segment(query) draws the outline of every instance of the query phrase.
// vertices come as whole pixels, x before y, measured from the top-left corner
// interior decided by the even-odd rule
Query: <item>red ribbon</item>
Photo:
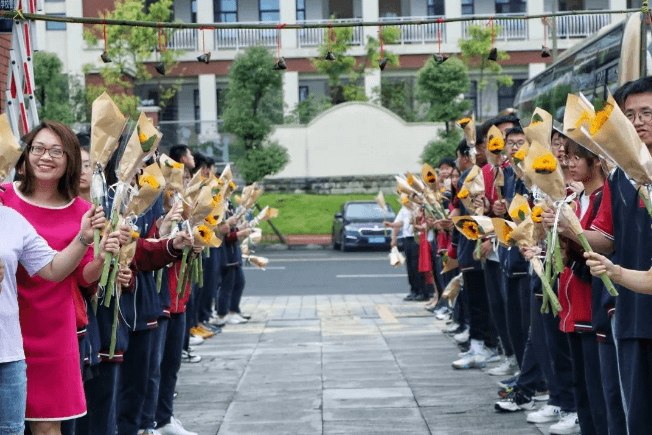
[[[441,54],[441,26],[443,22],[443,19],[439,18],[438,20],[437,18],[437,34],[439,49],[439,54]]]
[[[158,24],[158,38],[159,50],[162,54],[166,49],[166,40],[165,35],[161,26],[161,21],[159,21]]]
[[[107,45],[107,29],[106,18],[106,14],[105,12],[103,23],[103,34],[105,46],[105,50],[106,52],[108,48]]]
[[[276,26],[277,32],[277,56],[279,60],[281,57],[281,45],[280,30],[287,26],[285,25],[287,24],[283,23]]]
[[[494,47],[494,40],[495,36],[494,31],[494,17],[489,17],[487,26],[491,25],[491,45],[493,49]]]
[[[331,41],[336,43],[336,36],[332,23],[329,23],[328,28],[329,26],[329,32],[328,47],[328,51],[331,51]]]
[[[548,29],[547,29],[549,26],[552,27],[552,24],[550,20],[545,16],[542,19],[544,26],[544,46],[547,46],[547,37]]]
[[[382,30],[382,24],[379,24],[379,28],[378,33],[379,33],[380,49],[380,56],[379,60],[382,60],[384,57],[384,44]]]

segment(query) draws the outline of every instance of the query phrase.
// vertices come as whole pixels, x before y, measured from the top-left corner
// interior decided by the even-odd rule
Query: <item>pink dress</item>
[[[79,294],[78,285],[89,286],[82,277],[83,267],[93,259],[93,249],[91,248],[75,271],[60,283],[48,282],[37,276],[30,277],[21,265],[17,272],[19,315],[27,367],[27,397],[26,420],[39,421],[53,421],[75,418],[86,414],[86,405],[79,363],[80,359],[75,318],[74,298]],[[78,235],[82,216],[90,207],[89,203],[78,197],[65,206],[58,208],[50,208],[32,204],[17,191],[13,184],[4,184],[6,192],[0,192],[0,198],[5,205],[14,209],[27,219],[54,250],[61,251]]]

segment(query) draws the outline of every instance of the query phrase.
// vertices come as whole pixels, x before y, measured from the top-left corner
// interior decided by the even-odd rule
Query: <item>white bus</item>
[[[559,58],[542,72],[525,82],[518,91],[515,98],[514,105],[523,123],[527,124],[535,108],[540,107],[552,114],[555,120],[562,121],[568,93],[583,93],[589,100],[606,98],[608,89],[612,94],[621,84],[652,74],[652,41],[649,23],[643,20],[643,13],[634,13],[621,22],[604,27],[594,35],[585,39],[564,52]]]

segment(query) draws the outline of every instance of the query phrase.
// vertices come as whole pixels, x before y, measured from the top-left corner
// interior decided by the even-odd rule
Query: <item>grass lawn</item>
[[[347,200],[373,200],[375,195],[354,194],[350,195],[318,195],[296,194],[281,194],[272,193],[264,194],[259,198],[258,203],[262,207],[268,206],[279,209],[279,216],[272,221],[282,234],[300,235],[305,234],[331,234],[332,228],[333,216]],[[400,208],[397,195],[386,195],[386,201],[397,213]]]

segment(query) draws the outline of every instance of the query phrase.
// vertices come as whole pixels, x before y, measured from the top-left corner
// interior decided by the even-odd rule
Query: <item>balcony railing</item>
[[[195,51],[198,49],[198,29],[180,29],[175,31],[169,39],[167,45],[168,49]]]
[[[216,29],[214,33],[215,35],[215,47],[218,49],[236,49],[259,45],[270,47],[275,47],[277,43],[277,29]],[[251,23],[239,22],[242,24],[260,24],[260,22],[249,22]],[[277,23],[265,22],[265,24],[279,24]]]
[[[401,30],[400,39],[395,43],[400,44],[413,44],[438,43],[440,37],[442,42],[446,42],[445,31],[446,25],[442,23],[429,23],[427,24],[399,24],[395,26]],[[390,18],[381,18],[381,21],[407,21],[430,20],[444,17],[394,17]]]
[[[299,47],[309,47],[318,46],[324,43],[326,31],[326,29],[320,28],[297,29],[297,42]],[[338,19],[336,20],[307,20],[297,22],[300,24],[313,24],[336,23],[357,23],[362,22],[362,19]],[[353,31],[352,39],[350,45],[362,46],[363,38],[363,31],[362,27],[352,27]]]
[[[595,33],[603,27],[611,23],[611,14],[588,14],[586,15],[576,15],[555,17],[555,26],[557,30],[557,34],[558,38],[581,38],[589,36]]]
[[[527,20],[515,19],[500,19],[501,15],[497,15],[493,17],[493,25],[502,29],[500,33],[496,35],[496,40],[510,41],[513,40],[524,40],[528,39],[528,25]],[[481,26],[485,26],[490,25],[489,16],[483,16],[477,20],[462,22],[463,32],[463,37],[468,38],[469,36],[468,27],[472,25]]]

